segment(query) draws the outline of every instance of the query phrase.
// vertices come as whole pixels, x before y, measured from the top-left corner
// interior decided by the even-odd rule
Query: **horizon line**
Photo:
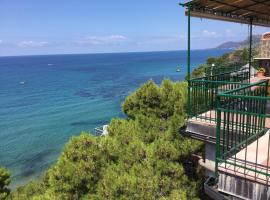
[[[135,51],[117,52],[105,52],[87,53],[65,53],[47,54],[30,54],[12,55],[0,56],[0,58],[13,57],[19,57],[36,56],[52,56],[69,55],[89,55],[106,54],[120,54],[137,53],[147,53],[164,52],[172,52],[187,51],[187,49],[183,49],[181,50],[165,50],[147,51]],[[195,49],[191,49],[191,51],[208,50],[215,50],[213,49],[220,50],[232,50],[234,49],[226,48],[222,49],[219,49],[215,47],[213,48]]]

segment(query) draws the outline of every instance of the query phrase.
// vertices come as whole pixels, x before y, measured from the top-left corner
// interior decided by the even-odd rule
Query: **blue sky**
[[[187,19],[184,15],[184,9],[178,5],[179,0],[102,0],[0,0],[0,56],[15,55],[52,54],[81,53],[121,52],[144,51],[150,51],[173,50],[185,49],[187,41]],[[245,39],[248,34],[248,29],[247,25],[236,24],[209,20],[192,18],[192,49],[201,49],[214,47],[225,41],[237,41]],[[253,32],[257,34],[270,31],[270,29],[255,27]]]

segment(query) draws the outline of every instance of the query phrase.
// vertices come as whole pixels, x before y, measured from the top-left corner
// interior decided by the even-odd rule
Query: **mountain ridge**
[[[246,39],[242,41],[231,41],[225,42],[221,44],[214,48],[217,49],[227,49],[234,50],[241,49],[249,47],[249,38]],[[253,43],[253,47],[255,47],[259,45],[260,43],[261,35],[253,35],[252,37]]]

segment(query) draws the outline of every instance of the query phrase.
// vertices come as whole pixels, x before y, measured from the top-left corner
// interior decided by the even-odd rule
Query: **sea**
[[[45,170],[54,164],[65,145],[72,136],[78,135],[83,131],[93,134],[94,128],[109,123],[112,118],[121,118],[125,117],[121,110],[121,104],[125,98],[148,80],[153,79],[158,85],[165,77],[175,81],[183,81],[186,75],[187,51],[167,51],[165,52],[121,53],[99,54],[24,56],[0,57],[0,165],[5,166],[12,174],[12,183],[10,187],[14,188],[41,177]],[[209,50],[195,50],[191,52],[191,63],[192,69],[205,62],[209,56],[219,56],[228,51],[213,49]]]

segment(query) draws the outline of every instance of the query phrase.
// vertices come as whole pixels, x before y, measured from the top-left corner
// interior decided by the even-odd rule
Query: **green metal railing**
[[[249,176],[255,180],[260,179],[264,181],[268,185],[268,179],[270,176],[270,169],[268,164],[270,160],[269,156],[270,154],[269,150],[270,138],[267,137],[263,144],[267,144],[263,152],[258,151],[262,141],[259,142],[260,138],[267,132],[266,124],[266,120],[269,116],[267,113],[267,104],[270,99],[267,95],[268,85],[268,79],[257,83],[251,84],[235,89],[224,92],[217,95],[217,115],[216,138],[216,175],[218,175],[218,171],[221,167],[225,170],[230,170],[236,173],[240,173],[245,177]],[[258,159],[262,153],[267,156],[266,164],[264,164],[260,161]],[[252,147],[248,148],[252,143]]]
[[[209,66],[205,67],[204,72],[205,72],[205,76],[208,76],[221,74],[230,72],[235,71],[239,71],[240,69],[240,72],[243,65],[239,64],[229,64],[231,65],[223,66]],[[245,70],[244,68],[243,70]]]
[[[249,80],[249,72],[246,68],[242,70],[235,70],[228,72],[207,76],[200,78],[191,79],[189,82],[189,107],[188,112],[189,118],[194,118],[203,120],[207,120],[211,122],[216,122],[216,115],[215,111],[216,105],[216,97],[218,93],[238,88],[244,85],[247,85]]]

